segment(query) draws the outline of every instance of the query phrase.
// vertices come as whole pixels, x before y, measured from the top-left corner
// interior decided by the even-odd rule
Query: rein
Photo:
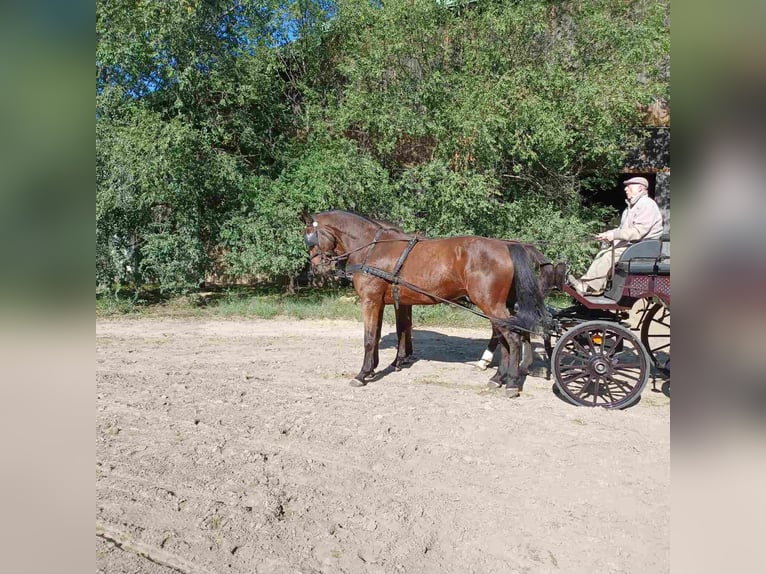
[[[364,258],[364,263],[376,244],[394,242],[411,241],[411,237],[396,239],[388,239],[382,240],[378,237],[385,231],[395,231],[401,233],[398,229],[379,227],[372,241],[359,247],[341,254],[331,255],[321,250],[319,243],[319,233],[323,232],[328,234],[335,239],[329,232],[318,228],[317,223],[314,221],[314,231],[306,235],[305,240],[309,247],[317,246],[317,253],[308,256],[309,262],[313,265],[314,259],[320,257],[322,262],[329,263],[335,263],[347,259],[350,255],[368,248],[368,251]]]
[[[354,253],[374,246],[380,243],[399,242],[406,242],[411,241],[411,238],[401,238],[398,239],[374,240],[362,246],[338,255],[331,256],[323,252],[319,252],[312,256],[309,256],[309,260],[319,256],[324,255],[327,261],[332,262],[336,262],[347,258]],[[523,242],[532,245],[544,245],[548,244],[561,243],[561,240],[532,240]],[[594,241],[592,238],[587,237],[585,238],[576,238],[568,241],[580,243],[588,243]],[[426,241],[430,239],[440,239],[438,238],[423,238],[418,241]],[[542,264],[551,264],[549,261]]]
[[[322,255],[326,255],[326,261],[335,262],[348,258],[352,254],[367,248],[373,247],[379,243],[398,242],[406,242],[410,241],[410,238],[403,238],[400,239],[375,240],[358,248],[349,251],[338,255],[330,256],[323,252],[319,252],[313,256],[309,256],[310,261],[315,257]]]
[[[395,285],[401,285],[411,290],[440,302],[459,308],[466,310],[478,316],[493,322],[503,321],[507,319],[487,315],[479,311],[451,300],[446,299],[424,290],[417,286],[393,274],[377,268],[366,265],[353,265],[345,271],[350,275],[359,272],[379,278]],[[538,333],[515,325],[512,329],[526,332],[532,334]]]
[[[312,264],[315,257],[322,257],[325,262],[334,263],[346,259],[352,254],[368,248],[368,256],[376,244],[383,243],[409,241],[416,237],[418,241],[425,241],[429,239],[439,239],[437,238],[420,238],[415,234],[404,234],[411,236],[404,238],[379,240],[378,238],[383,231],[395,231],[399,233],[404,233],[397,229],[380,226],[373,241],[359,247],[338,255],[330,255],[320,250],[313,256],[309,255],[309,260]],[[318,232],[327,232],[318,228],[316,222],[314,222],[315,229],[312,233],[306,236],[306,242],[310,248],[313,244],[319,249]],[[523,242],[534,246],[561,243],[561,240],[531,240]],[[594,241],[593,237],[581,237],[579,238],[573,238],[568,242],[583,243],[588,243]]]

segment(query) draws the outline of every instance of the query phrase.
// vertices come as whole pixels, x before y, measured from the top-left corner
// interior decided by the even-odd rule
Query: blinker
[[[316,229],[310,233],[305,234],[304,238],[305,242],[309,248],[311,247],[318,246],[319,243]]]

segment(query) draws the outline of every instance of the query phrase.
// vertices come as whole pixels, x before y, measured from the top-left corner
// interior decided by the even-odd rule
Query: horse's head
[[[549,263],[542,266],[540,270],[540,286],[544,295],[548,295],[551,291],[556,290],[563,291],[563,287],[566,277],[566,263],[561,262],[554,265]]]
[[[304,230],[304,241],[309,251],[309,259],[311,267],[311,272],[317,275],[325,275],[331,273],[335,267],[335,261],[334,259],[337,255],[337,241],[334,236],[329,230],[322,227],[318,221],[314,220],[311,216],[306,214],[303,221],[307,224]]]
[[[554,272],[554,282],[553,284],[556,289],[563,291],[563,286],[566,280],[567,270],[567,266],[565,262],[560,262],[555,265]]]

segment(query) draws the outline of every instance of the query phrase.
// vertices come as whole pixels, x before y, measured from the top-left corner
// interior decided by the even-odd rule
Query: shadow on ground
[[[486,338],[471,338],[448,335],[442,333],[418,329],[413,329],[412,335],[413,347],[416,358],[420,359],[454,363],[462,363],[478,360],[486,347],[490,333],[488,329]],[[392,332],[382,337],[380,343],[380,349],[395,349],[397,345],[396,333]]]
[[[487,338],[474,338],[454,336],[432,331],[417,329],[412,333],[414,354],[416,360],[430,360],[451,363],[463,363],[479,361],[489,341],[489,332]],[[530,375],[546,378],[548,362],[541,343],[533,340],[534,361],[530,369]],[[380,344],[380,349],[396,349],[396,334],[392,332],[382,337]],[[497,349],[495,357],[488,372],[494,371],[499,359],[500,351]]]

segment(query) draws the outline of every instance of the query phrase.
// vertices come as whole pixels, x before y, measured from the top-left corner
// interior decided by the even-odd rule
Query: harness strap
[[[402,253],[396,263],[393,272],[393,276],[398,276],[403,266],[406,259],[414,247],[416,243],[420,240],[416,235],[408,243],[405,247]]]
[[[385,229],[381,227],[376,232],[372,242],[369,245],[364,257],[362,265],[364,265],[372,252],[375,246],[378,242],[380,237],[385,230]]]
[[[398,282],[399,274],[404,264],[406,259],[419,239],[416,235],[408,242],[396,263],[393,272],[394,279],[392,289],[392,293],[394,301],[394,306],[397,311],[399,307],[399,293]]]
[[[347,266],[345,271],[347,275],[352,275],[358,272],[361,272],[367,275],[371,275],[392,283],[400,280],[389,272],[363,264],[356,264],[354,265]]]

